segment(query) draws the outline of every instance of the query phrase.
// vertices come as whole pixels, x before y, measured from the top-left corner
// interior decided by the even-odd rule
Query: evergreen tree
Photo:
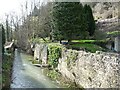
[[[53,3],[52,15],[51,19],[52,18],[51,22],[52,20],[52,39],[57,40],[62,40],[63,38],[62,32],[60,28],[61,26],[60,25],[61,23],[58,18],[60,18],[60,17],[59,13],[60,15],[59,10],[59,6],[60,8],[62,3],[58,2],[54,2],[56,3]]]
[[[58,40],[65,39],[69,41],[73,39],[85,38],[84,37],[84,36],[86,32],[87,28],[87,24],[84,17],[83,11],[83,7],[81,3],[77,2],[56,2],[54,5],[52,13],[53,18],[52,22],[53,20],[53,37]]]
[[[92,12],[92,10],[90,6],[86,4],[84,7],[84,13],[86,20],[86,21],[88,25],[87,31],[88,31],[90,36],[92,36],[94,34],[95,30],[95,23],[94,18]]]

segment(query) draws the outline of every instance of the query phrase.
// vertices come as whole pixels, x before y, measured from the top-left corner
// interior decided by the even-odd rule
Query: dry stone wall
[[[85,88],[117,88],[119,87],[120,89],[120,58],[119,54],[111,53],[107,53],[99,51],[95,52],[97,53],[92,53],[83,51],[79,51],[67,49],[64,48],[62,51],[62,56],[63,57],[59,58],[59,63],[57,69],[58,67],[59,73],[60,71],[62,75],[67,78],[79,85],[83,86]],[[39,45],[36,45],[34,55],[35,58],[38,57],[40,61],[41,59],[43,63],[47,63],[47,45],[43,44]]]
[[[61,72],[63,76],[68,78],[74,82],[78,83],[77,84],[82,86],[86,88],[117,88],[119,87],[120,89],[120,59],[118,54],[109,53],[99,52],[99,51],[95,53],[91,53],[83,51],[79,51],[67,50],[62,52],[63,56],[63,57],[59,59],[58,71],[59,70]],[[73,58],[77,60],[71,60],[68,64],[69,56],[70,58],[75,57],[70,55],[72,54],[68,54],[69,53],[78,53],[77,58]],[[73,63],[74,62],[74,64],[72,64],[70,63]],[[70,66],[68,68],[68,65]],[[76,54],[73,54],[74,55]]]

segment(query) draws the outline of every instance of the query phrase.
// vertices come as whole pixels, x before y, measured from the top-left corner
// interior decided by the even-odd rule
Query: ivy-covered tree
[[[5,38],[5,31],[3,25],[0,24],[0,30],[1,28],[0,32],[1,30],[1,35],[2,37],[0,37],[1,38],[3,39],[1,39],[2,41],[2,60],[4,57],[3,58],[4,54],[4,50]]]
[[[7,15],[6,22],[6,39],[9,43],[10,39],[10,32],[8,20],[8,16]]]
[[[90,6],[86,4],[84,7],[84,14],[86,19],[87,25],[88,23],[87,31],[88,31],[90,36],[92,36],[94,34],[95,30],[95,21],[93,15],[92,10]]]
[[[86,23],[83,11],[83,7],[81,3],[79,2],[55,2],[53,6],[52,15],[53,31],[52,30],[54,39],[59,40],[65,39],[69,41],[71,41],[73,39],[77,39],[84,38],[85,34],[86,36],[87,27],[87,23]]]

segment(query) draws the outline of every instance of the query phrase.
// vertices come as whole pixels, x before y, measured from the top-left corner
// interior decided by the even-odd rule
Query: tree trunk
[[[60,45],[62,43],[61,39],[60,41]]]

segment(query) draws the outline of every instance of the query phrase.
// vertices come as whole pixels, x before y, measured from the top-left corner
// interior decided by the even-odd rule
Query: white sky
[[[27,1],[30,4],[29,7],[30,7],[31,4],[31,2],[34,2],[35,1],[35,2],[38,2],[41,1],[42,3],[43,1],[51,1],[51,0],[0,0],[0,23],[3,22],[4,19],[5,19],[5,16],[6,14],[10,14],[11,12],[15,12],[17,15],[20,15],[21,14],[21,10],[22,8],[21,8],[21,5],[25,5],[25,3]],[[120,0],[113,0],[113,1],[120,1]],[[61,1],[61,0],[58,0],[58,1]],[[80,1],[83,1],[83,0],[80,0]],[[90,0],[87,0],[87,1],[90,1]],[[94,0],[92,0],[93,2]],[[84,1],[86,1],[84,0]],[[64,0],[63,1],[64,1]],[[74,1],[74,0],[73,0]],[[96,1],[96,0],[95,1]],[[101,0],[100,1],[101,1]]]
[[[39,0],[4,0],[0,0],[0,23],[4,21],[2,20],[5,20],[5,16],[6,14],[10,14],[11,12],[15,12],[15,14],[20,15],[21,13],[21,9],[22,9],[21,5],[25,5],[25,2],[27,1],[29,4],[30,6],[32,1],[33,2],[36,1],[34,2],[39,2]],[[42,1],[44,0],[40,0]]]
[[[16,12],[17,14],[20,13],[21,4],[26,0],[0,0],[0,20],[4,20],[2,19],[5,18],[5,14],[9,14],[11,12]]]

